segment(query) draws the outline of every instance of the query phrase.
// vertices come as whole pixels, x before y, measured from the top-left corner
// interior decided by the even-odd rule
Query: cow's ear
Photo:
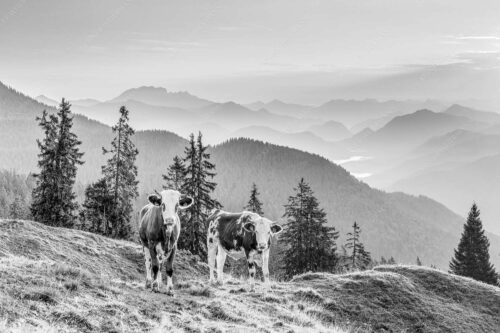
[[[148,201],[154,205],[159,206],[161,205],[161,197],[155,194],[152,194],[148,196]]]
[[[283,231],[283,229],[280,225],[276,224],[272,224],[270,228],[272,233],[274,234],[272,235],[276,235]]]
[[[255,232],[255,227],[254,223],[248,222],[243,225],[243,229],[248,232],[252,233]]]
[[[189,208],[194,202],[194,201],[190,196],[182,195],[180,199],[179,200],[179,209],[183,210]]]

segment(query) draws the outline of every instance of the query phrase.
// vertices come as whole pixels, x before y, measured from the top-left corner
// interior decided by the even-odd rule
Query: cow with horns
[[[276,235],[282,231],[282,227],[274,222],[255,213],[247,211],[239,213],[230,213],[220,210],[213,210],[211,215],[208,219],[209,226],[207,235],[208,261],[210,272],[210,283],[215,282],[214,276],[215,268],[215,264],[217,264],[217,278],[219,283],[223,285],[223,269],[226,257],[228,252],[244,250],[248,264],[250,282],[251,290],[254,290],[254,282],[257,262],[261,263],[266,286],[269,282],[269,253],[272,235]]]
[[[193,203],[193,198],[182,194],[178,191],[169,189],[158,193],[155,189],[155,194],[150,195],[148,199],[150,203],[143,207],[140,212],[140,222],[139,235],[143,246],[143,250],[145,258],[146,274],[146,288],[152,287],[152,291],[159,292],[162,281],[161,272],[164,260],[166,263],[167,285],[167,294],[173,294],[173,285],[172,281],[173,269],[173,263],[177,247],[177,243],[181,229],[181,225],[178,211],[189,208]]]

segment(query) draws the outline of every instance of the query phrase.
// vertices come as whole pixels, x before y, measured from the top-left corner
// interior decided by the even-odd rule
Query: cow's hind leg
[[[213,235],[209,235],[207,240],[208,258],[209,271],[210,277],[209,282],[214,284],[215,280],[214,274],[215,272],[215,267],[216,259],[217,255],[218,243]]]
[[[152,281],[151,273],[152,269],[152,263],[151,256],[149,248],[143,246],[143,251],[145,259],[146,279],[145,288],[147,289],[151,287]]]
[[[224,283],[223,274],[223,270],[226,258],[226,253],[225,251],[219,243],[217,251],[217,277],[218,283],[222,284]]]
[[[166,260],[166,264],[167,284],[167,294],[169,295],[173,295],[173,280],[172,282],[173,274],[173,264],[175,257],[177,246],[174,246],[171,251]]]

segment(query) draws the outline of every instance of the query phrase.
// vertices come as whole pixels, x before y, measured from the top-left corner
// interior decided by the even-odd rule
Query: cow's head
[[[179,218],[177,214],[179,210],[183,210],[189,208],[194,202],[192,198],[188,196],[182,194],[178,191],[168,189],[170,190],[164,190],[160,193],[156,192],[156,194],[150,195],[148,199],[153,204],[160,207],[164,225],[167,229],[172,228]]]
[[[281,226],[276,223],[255,213],[249,212],[244,212],[242,216],[243,226],[244,230],[255,235],[257,246],[257,251],[260,253],[267,249],[269,245],[271,236],[279,234],[283,230]]]

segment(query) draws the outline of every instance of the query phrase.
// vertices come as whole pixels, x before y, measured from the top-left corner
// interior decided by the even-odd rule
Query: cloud
[[[454,37],[455,39],[460,40],[500,40],[500,36],[484,35],[482,36],[458,36]]]

